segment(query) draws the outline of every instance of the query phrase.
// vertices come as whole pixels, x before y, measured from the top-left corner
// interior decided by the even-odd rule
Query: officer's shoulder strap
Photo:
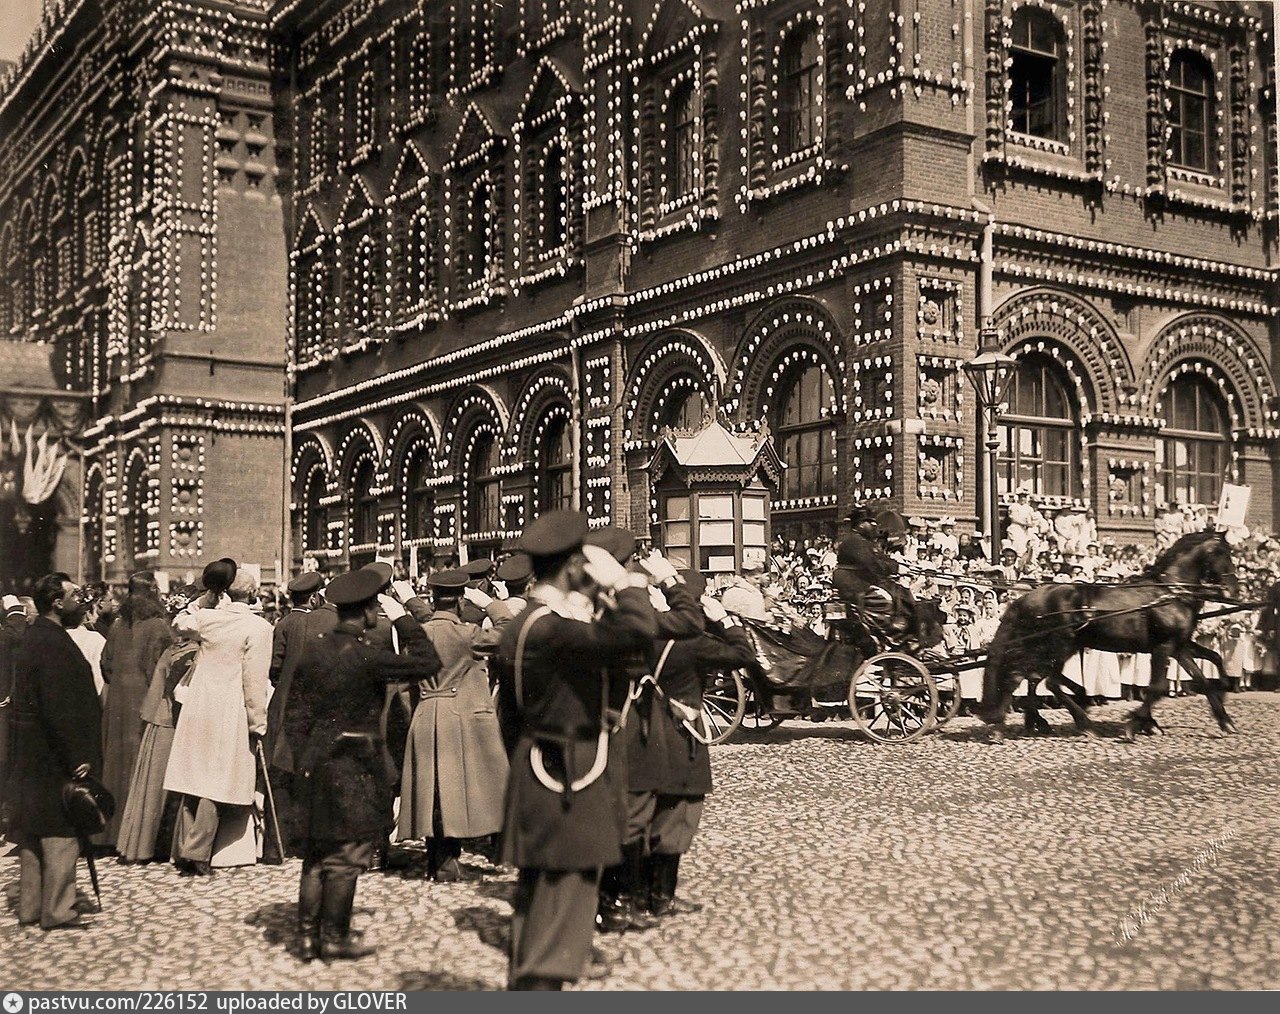
[[[520,628],[515,647],[513,665],[513,676],[514,688],[517,706],[523,709],[524,705],[523,696],[523,667],[525,643],[529,632],[534,623],[543,616],[552,613],[550,607],[543,605],[521,614],[520,619],[524,620]]]

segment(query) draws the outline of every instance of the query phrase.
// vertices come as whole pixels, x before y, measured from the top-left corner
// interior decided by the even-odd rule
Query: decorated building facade
[[[16,421],[70,454],[58,500],[56,563],[76,576],[117,581],[140,569],[162,570],[178,581],[198,572],[211,553],[260,564],[269,579],[282,552],[279,534],[284,496],[285,250],[276,180],[264,4],[241,0],[48,0],[39,29],[0,86],[0,334],[8,344],[0,363],[21,363],[24,377],[0,375],[0,422]]]
[[[328,564],[465,546],[480,554],[512,537],[540,510],[568,504],[662,540],[671,520],[651,468],[668,430],[688,433],[713,416],[733,432],[768,435],[783,466],[769,486],[771,536],[833,532],[855,502],[884,502],[916,515],[976,520],[983,435],[962,365],[974,357],[985,317],[1019,365],[1001,413],[1000,487],[1006,502],[1020,489],[1044,508],[1074,507],[1119,541],[1147,540],[1167,504],[1214,503],[1224,481],[1251,485],[1250,523],[1276,527],[1276,141],[1273,16],[1265,4],[1140,3],[1118,0],[282,0],[270,10],[278,135],[289,254],[292,556]]]

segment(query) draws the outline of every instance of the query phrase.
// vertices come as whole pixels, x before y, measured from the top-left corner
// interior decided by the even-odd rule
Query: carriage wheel
[[[745,705],[744,712],[739,728],[745,733],[767,733],[781,724],[783,719],[766,710],[749,677],[744,676],[740,670],[734,673],[741,680],[745,693]]]
[[[959,673],[953,670],[944,670],[939,672],[932,672],[932,678],[938,693],[938,712],[935,727],[940,727],[944,725],[958,713],[961,702],[961,693]]]
[[[855,673],[849,688],[849,703],[856,725],[872,740],[884,743],[905,743],[921,738],[937,721],[938,690],[926,667],[916,658],[900,652],[890,652],[876,655],[866,660]]]
[[[747,706],[747,690],[742,678],[737,672],[717,674],[712,684],[703,695],[703,717],[710,744],[724,743],[740,728]]]

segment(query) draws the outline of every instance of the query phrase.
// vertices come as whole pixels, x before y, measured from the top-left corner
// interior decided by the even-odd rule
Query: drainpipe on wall
[[[572,490],[572,505],[575,510],[582,510],[582,441],[581,436],[583,415],[581,378],[579,366],[579,351],[570,343],[569,347],[570,361],[571,410],[571,438],[572,460],[571,480]]]
[[[993,250],[994,242],[995,217],[990,207],[975,195],[971,200],[975,210],[987,216],[987,221],[983,227],[980,249],[980,270],[977,295],[977,312],[980,344],[984,332],[988,331],[992,325],[993,278],[994,256]]]

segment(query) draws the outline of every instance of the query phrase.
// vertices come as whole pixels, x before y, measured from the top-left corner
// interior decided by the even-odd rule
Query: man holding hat
[[[612,681],[624,681],[625,673],[616,667],[634,652],[647,650],[657,630],[645,576],[628,572],[607,549],[584,545],[589,523],[581,511],[553,510],[535,519],[522,534],[518,547],[529,554],[534,576],[528,608],[504,629],[494,662],[505,712],[516,719],[503,833],[503,863],[520,868],[511,927],[509,980],[511,989],[555,989],[578,979],[590,955],[601,869],[619,864],[625,820],[611,762],[608,708]],[[598,619],[590,602],[575,594],[597,590],[610,594]]]
[[[436,675],[441,663],[420,625],[391,596],[378,597],[383,584],[380,573],[361,568],[333,579],[325,595],[337,609],[339,624],[331,634],[307,640],[294,674],[300,737],[295,747],[296,770],[304,780],[304,859],[299,897],[299,925],[304,960],[358,958],[375,950],[352,936],[350,923],[358,877],[372,862],[376,848],[393,824],[394,777],[387,767],[380,723],[388,683],[424,680]],[[368,645],[362,638],[377,622],[380,609],[393,623],[405,655]]]
[[[490,691],[485,658],[497,647],[503,627],[513,618],[506,604],[468,586],[468,574],[461,570],[439,572],[430,576],[434,611],[423,627],[442,664],[440,670],[411,687],[414,704],[401,780],[398,834],[401,839],[428,839],[427,877],[444,882],[460,881],[461,838],[481,838],[501,831],[508,762]],[[462,620],[460,614],[464,602],[483,610],[494,626],[488,630]]]
[[[288,702],[296,667],[309,633],[315,601],[320,591],[322,579],[317,571],[300,574],[286,585],[292,609],[275,624],[269,679],[274,689],[268,704],[267,717],[267,731],[263,741],[264,753],[271,771],[271,780],[281,834],[287,849],[291,851],[298,835],[300,814],[295,812],[293,777],[294,769],[293,753],[294,745],[285,732],[283,718]]]

